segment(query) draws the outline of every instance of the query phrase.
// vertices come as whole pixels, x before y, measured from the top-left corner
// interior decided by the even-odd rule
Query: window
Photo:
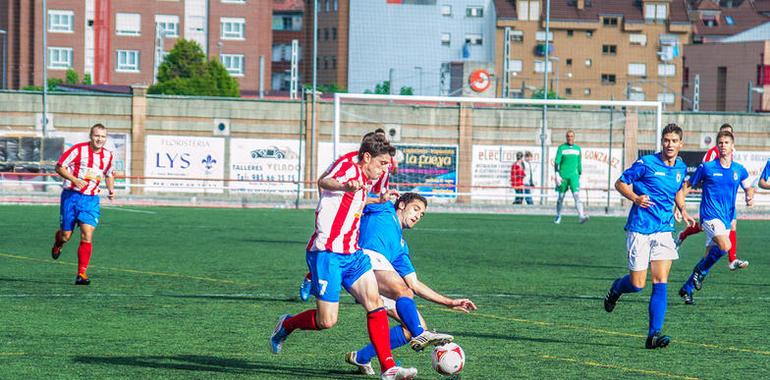
[[[221,39],[228,40],[240,40],[244,39],[245,35],[245,18],[227,18],[223,17],[220,19],[221,23]]]
[[[466,17],[483,17],[483,7],[479,6],[471,6],[466,8]]]
[[[452,6],[450,5],[441,5],[441,15],[444,16],[451,17],[452,15]]]
[[[565,95],[570,96],[573,94],[572,89],[573,88],[565,88]]]
[[[593,34],[593,31],[589,31],[591,30],[587,31],[586,32],[586,37],[588,38],[592,38]]]
[[[677,67],[673,64],[658,64],[658,76],[661,77],[671,77],[675,76],[676,68]]]
[[[544,72],[545,66],[545,62],[543,61],[537,60],[535,61],[534,62],[534,70],[536,73],[540,73]],[[553,71],[553,66],[552,64],[553,62],[549,60],[547,67],[549,73]]]
[[[337,29],[338,28],[334,27],[332,29],[332,38],[333,40],[337,40]]]
[[[230,74],[234,76],[243,76],[244,72],[244,55],[238,54],[222,54],[220,57],[222,63],[228,72]]]
[[[566,32],[568,37],[573,37],[574,33],[574,31],[572,30],[567,30],[567,32]]]
[[[179,37],[178,27],[179,23],[179,17],[175,15],[155,15],[156,29],[160,35],[168,38],[172,38]]]
[[[337,12],[338,10],[338,0],[333,0],[333,8],[334,12]]]
[[[585,96],[590,96],[591,94],[591,89],[589,88],[585,88],[583,92]]]
[[[592,59],[586,59],[585,62],[585,66],[587,67],[591,67],[592,65]]]
[[[735,21],[733,17],[731,16],[725,16],[725,23],[728,25],[735,25]]]
[[[233,3],[242,4],[246,3],[246,0],[221,0],[222,3]]]
[[[332,57],[331,59],[332,63],[332,69],[336,69],[337,68],[337,64],[336,57]]]
[[[325,12],[330,12],[330,0],[325,0]]]
[[[603,25],[607,27],[617,27],[618,23],[618,18],[616,17],[604,17],[603,20]]]
[[[616,84],[616,75],[614,74],[601,74],[601,81],[603,85],[612,85]]]
[[[510,34],[511,42],[515,42],[519,43],[523,42],[524,38],[524,32],[520,30],[512,30]]]
[[[466,34],[465,37],[465,43],[472,45],[483,45],[483,36],[480,34]]]
[[[136,36],[140,36],[141,26],[141,15],[137,13],[116,13],[116,24],[115,26],[117,35]]]
[[[529,20],[532,21],[538,21],[540,17],[540,3],[537,1],[530,1],[529,4]]]
[[[664,21],[667,19],[668,11],[668,5],[665,3],[645,3],[644,8],[644,16],[645,20],[649,22],[660,21]]]
[[[72,32],[74,31],[74,11],[50,10],[49,9],[48,14],[49,21],[48,26],[48,32],[57,32],[61,33]]]
[[[509,60],[508,71],[511,72],[517,73],[523,71],[523,61],[521,60]]]
[[[633,76],[646,76],[646,64],[640,63],[629,63],[628,66],[628,75]]]
[[[529,1],[525,0],[521,1],[521,0],[516,3],[518,4],[516,8],[518,19],[519,20],[529,20]]]
[[[537,0],[518,0],[516,3],[516,9],[518,20],[538,21],[540,17],[540,2]]]
[[[441,33],[441,45],[446,46],[450,46],[451,42],[451,34],[449,33]]]
[[[49,47],[48,50],[49,57],[48,58],[48,69],[67,69],[72,67],[73,49],[71,48],[53,47]]]
[[[272,47],[272,62],[287,61],[291,60],[291,44],[277,44]]]
[[[676,94],[667,92],[665,93],[658,93],[657,96],[657,101],[667,104],[674,104],[675,102],[675,95]]]
[[[704,16],[701,18],[705,26],[710,27],[714,27],[718,25],[718,24],[717,20],[715,16],[711,15],[712,16]]]
[[[324,28],[324,40],[329,40],[329,30],[328,28]]]
[[[635,45],[646,46],[647,40],[646,35],[644,34],[630,34],[629,37],[629,41],[631,45]]]
[[[544,32],[539,32],[536,32],[536,41],[545,41],[546,37],[546,33]],[[553,32],[549,32],[548,35],[548,42],[553,41]]]
[[[139,51],[135,50],[117,50],[116,53],[117,58],[116,61],[116,72],[139,72]]]
[[[565,61],[565,64],[568,66],[572,66],[572,64],[573,60],[571,58],[567,58]]]
[[[602,48],[602,54],[605,55],[616,55],[617,53],[617,46],[615,45],[603,45]]]

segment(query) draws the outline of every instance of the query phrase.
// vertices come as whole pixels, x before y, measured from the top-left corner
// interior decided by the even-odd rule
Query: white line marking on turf
[[[542,358],[566,362],[580,364],[588,366],[620,370],[624,372],[629,372],[647,375],[660,376],[668,378],[692,380],[697,380],[697,377],[693,377],[678,375],[670,373],[652,370],[630,368],[617,365],[601,363],[589,360],[581,360],[570,358],[558,357],[547,355],[543,355]]]
[[[102,208],[106,209],[122,211],[129,212],[147,214],[158,214],[155,211],[143,210],[127,208],[119,206],[102,206]]]

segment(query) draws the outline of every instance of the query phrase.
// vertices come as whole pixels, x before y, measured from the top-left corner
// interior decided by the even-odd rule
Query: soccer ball
[[[441,374],[449,376],[457,374],[462,371],[465,361],[465,357],[464,352],[460,346],[455,343],[449,343],[447,344],[435,347],[432,353],[432,368]]]

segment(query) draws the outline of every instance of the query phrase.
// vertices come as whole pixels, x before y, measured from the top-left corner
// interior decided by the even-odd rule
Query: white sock
[[[557,202],[556,211],[556,216],[557,218],[560,217],[562,209],[565,193],[559,193]]]
[[[581,199],[580,201],[580,197],[579,193],[573,193],[573,197],[576,204],[576,207],[580,218],[584,218],[585,217],[583,205]]]

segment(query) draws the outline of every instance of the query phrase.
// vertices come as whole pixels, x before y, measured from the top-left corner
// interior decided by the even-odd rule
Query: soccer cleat
[[[90,280],[85,273],[80,273],[82,274],[78,274],[75,281],[75,285],[90,285]]]
[[[561,220],[561,216],[557,216],[557,218],[556,216],[553,223],[558,225],[559,223],[560,225]]]
[[[613,292],[615,285],[619,280],[618,278],[609,289],[607,294],[604,299],[604,307],[605,311],[609,313],[613,311],[621,294]]]
[[[579,222],[580,224],[584,224],[589,220],[589,216],[579,217]]]
[[[453,336],[446,334],[438,333],[434,331],[424,330],[421,334],[411,339],[410,344],[411,348],[416,351],[421,351],[428,346],[436,346],[445,344],[453,341]]]
[[[377,375],[372,366],[371,362],[363,364],[357,361],[357,352],[353,351],[346,354],[345,361],[350,364],[357,367],[360,373],[371,376]]]
[[[684,240],[681,236],[681,232],[674,237],[674,241],[676,249],[678,250],[681,246]]]
[[[270,338],[271,351],[275,354],[281,354],[282,346],[289,334],[283,326],[284,321],[292,316],[289,314],[285,314],[280,316],[277,323],[275,328]]]
[[[735,259],[737,260],[734,260],[728,264],[728,268],[732,271],[734,271],[738,269],[744,269],[748,267],[750,262],[739,259]]]
[[[51,256],[53,260],[57,260],[60,256],[62,252],[62,247],[55,244],[54,244],[51,249]]]
[[[679,291],[679,296],[683,299],[685,304],[690,305],[694,305],[695,303],[691,292],[687,292],[683,287]]]
[[[306,278],[303,278],[303,280],[299,288],[299,296],[300,300],[305,301],[307,301],[311,295],[312,281]]]
[[[704,280],[705,280],[705,277],[697,266],[696,266],[693,271],[693,284],[695,289],[699,291],[702,289],[702,285]]]
[[[653,335],[647,337],[645,348],[650,349],[664,348],[670,344],[671,338],[667,335],[662,335],[659,331]]]
[[[381,380],[409,380],[414,379],[417,375],[417,369],[413,368],[406,368],[395,366],[390,368],[381,374]]]

